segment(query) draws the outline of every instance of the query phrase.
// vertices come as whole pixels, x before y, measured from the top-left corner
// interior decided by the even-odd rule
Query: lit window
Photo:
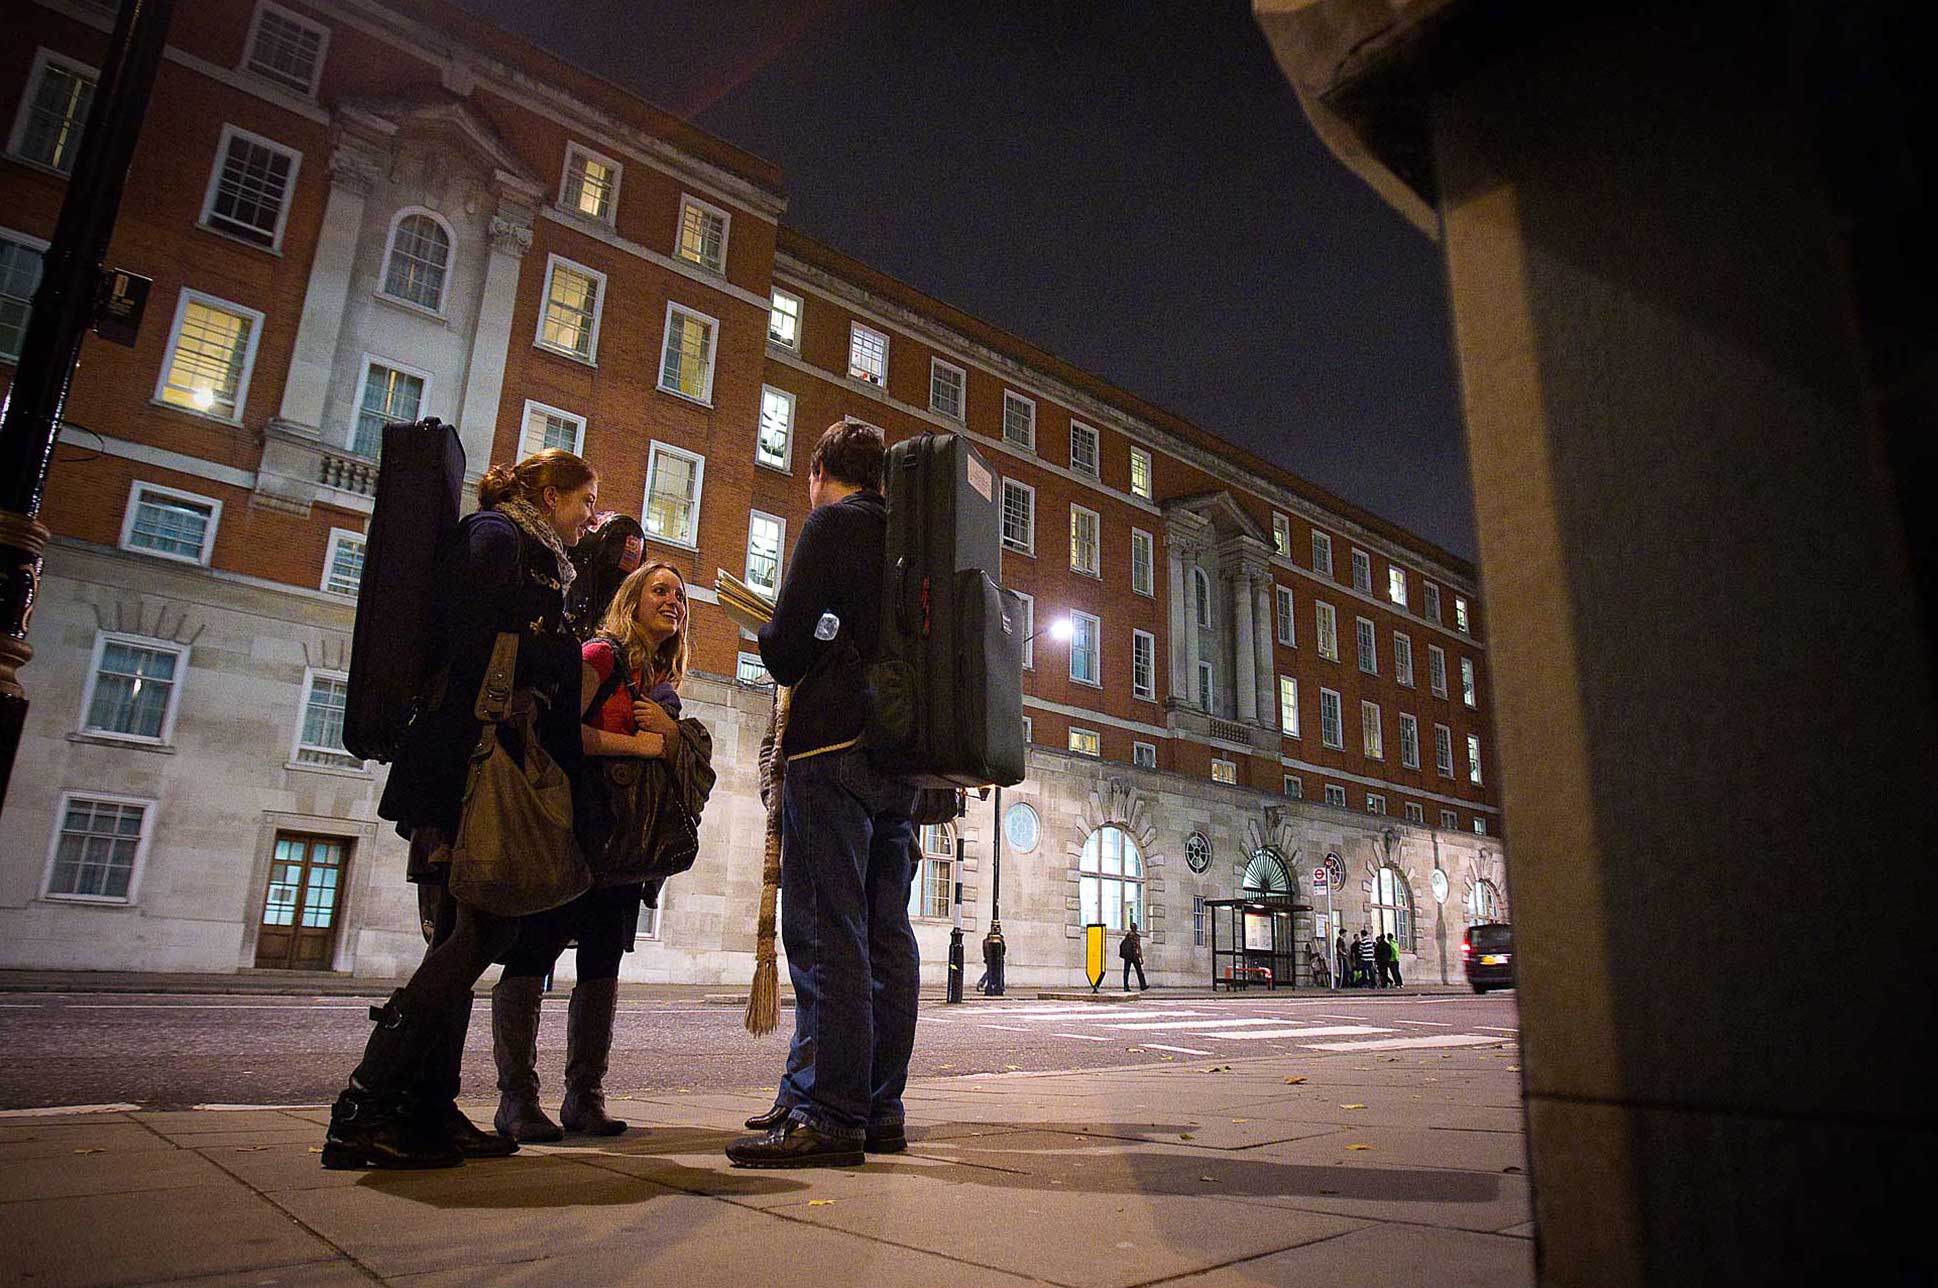
[[[1144,912],[1144,867],[1141,851],[1134,838],[1124,828],[1113,824],[1099,827],[1087,837],[1079,857],[1080,917],[1082,924],[1102,924],[1110,931],[1123,931],[1132,923],[1148,928]]]
[[[1070,510],[1071,570],[1097,577],[1100,571],[1099,530],[1100,519],[1097,513],[1074,504]]]
[[[1355,589],[1364,592],[1371,592],[1371,560],[1367,552],[1355,548],[1351,553],[1352,583]]]
[[[1460,662],[1463,702],[1469,708],[1477,708],[1477,689],[1475,667],[1472,659],[1461,657]]]
[[[31,310],[32,302],[40,280],[46,242],[0,231],[0,361],[12,362],[18,359]]]
[[[1378,674],[1375,627],[1372,622],[1364,618],[1356,618],[1356,651],[1358,670],[1368,674]]]
[[[1033,596],[1023,592],[1014,592],[1022,605],[1023,615],[1021,630],[1023,636],[1022,657],[1022,666],[1026,669],[1033,669],[1034,603]]]
[[[1336,613],[1333,606],[1322,601],[1315,601],[1315,621],[1318,650],[1322,658],[1333,661],[1339,661],[1336,620]]]
[[[639,939],[656,940],[660,939],[660,930],[662,907],[648,906],[641,901],[636,924],[636,934]],[[663,890],[659,896],[662,903],[667,899],[667,894]]]
[[[299,154],[261,137],[230,126],[224,126],[201,217],[204,226],[271,248],[280,243],[292,188],[300,161]]]
[[[545,290],[545,306],[541,313],[535,344],[553,351],[589,362],[595,361],[605,278],[603,274],[554,255],[549,259]]]
[[[939,359],[931,359],[931,372],[930,410],[952,420],[962,421],[965,417],[965,399],[966,377],[963,370]]]
[[[179,690],[179,678],[186,665],[187,649],[178,645],[135,637],[104,634],[97,636],[94,662],[84,706],[83,731],[159,744],[169,741]]]
[[[1006,390],[1004,394],[1003,421],[1003,437],[1006,442],[1030,451],[1035,451],[1035,417],[1036,409],[1034,401],[1019,394]]]
[[[401,214],[393,227],[386,266],[383,294],[441,313],[444,288],[451,255],[452,241],[448,227],[427,211]]]
[[[1135,593],[1147,596],[1154,596],[1154,539],[1150,533],[1134,528],[1132,532],[1131,549],[1132,587]]]
[[[1213,601],[1209,578],[1202,568],[1193,567],[1193,588],[1196,623],[1199,629],[1203,630],[1212,628]]]
[[[703,478],[704,458],[654,441],[650,449],[646,492],[644,529],[648,536],[663,542],[690,547],[697,545],[697,526]]]
[[[221,506],[218,500],[138,482],[132,486],[121,543],[122,548],[194,564],[207,565],[211,553]]]
[[[1326,805],[1342,808],[1346,808],[1347,802],[1346,790],[1343,786],[1332,784],[1326,784],[1323,789],[1323,798]]]
[[[1329,577],[1333,575],[1333,562],[1332,541],[1330,535],[1315,529],[1311,533],[1312,565],[1315,573]]]
[[[1096,731],[1072,727],[1068,730],[1068,750],[1074,753],[1094,757],[1101,756],[1100,736]]]
[[[737,656],[736,681],[741,684],[753,686],[764,686],[772,683],[771,678],[761,658],[757,653],[739,652]]]
[[[1435,724],[1435,742],[1436,772],[1443,777],[1451,777],[1453,773],[1453,758],[1452,737],[1450,729],[1446,725]]]
[[[240,419],[263,314],[190,290],[183,290],[174,321],[162,378],[156,396],[159,401],[191,412],[233,422]]]
[[[1284,736],[1296,738],[1301,737],[1298,702],[1298,682],[1295,677],[1280,675],[1278,679],[1279,709],[1280,726]]]
[[[1398,716],[1399,722],[1401,763],[1403,767],[1416,770],[1420,768],[1420,750],[1417,718],[1410,714],[1402,713]]]
[[[1448,693],[1447,683],[1446,657],[1443,649],[1436,645],[1429,644],[1428,648],[1429,658],[1429,674],[1430,690],[1435,696],[1446,697]]]
[[[1006,478],[1003,482],[1002,543],[1005,548],[1024,554],[1033,554],[1034,532],[1034,490],[1029,485]]]
[[[1133,763],[1135,767],[1153,770],[1157,768],[1157,749],[1155,744],[1147,742],[1138,741],[1133,743]]]
[[[314,95],[328,42],[329,30],[307,21],[281,6],[265,3],[258,8],[245,62],[245,68],[304,95]]]
[[[1343,723],[1340,694],[1329,689],[1321,688],[1321,736],[1323,746],[1334,749],[1343,749]]]
[[[1482,785],[1482,775],[1480,741],[1477,735],[1469,734],[1467,738],[1467,752],[1469,764],[1469,780],[1472,785]]]
[[[1275,586],[1275,595],[1277,615],[1276,624],[1276,637],[1279,644],[1289,646],[1296,646],[1296,630],[1294,596],[1292,589],[1282,586]]]
[[[1423,615],[1429,620],[1438,624],[1441,620],[1441,598],[1440,589],[1435,583],[1427,582],[1423,584]]]
[[[73,796],[63,798],[58,833],[46,889],[49,897],[122,902],[128,901],[145,839],[145,827],[151,803],[114,798],[102,799]]]
[[[1151,453],[1142,449],[1133,447],[1129,450],[1130,470],[1130,487],[1133,495],[1148,500],[1153,496],[1153,482],[1152,478],[1153,464]]]
[[[1383,815],[1387,813],[1386,799],[1382,794],[1368,793],[1365,799],[1365,806],[1368,813]]]
[[[1070,466],[1073,471],[1093,476],[1098,475],[1099,438],[1097,429],[1072,420],[1070,434]]]
[[[888,336],[855,322],[851,327],[848,376],[879,386],[885,385]]]
[[[383,427],[388,424],[413,422],[419,419],[428,380],[423,374],[405,371],[378,361],[367,361],[358,402],[358,410],[351,449],[354,454],[374,459],[379,455]]]
[[[790,467],[792,434],[796,399],[791,393],[768,386],[763,386],[757,443],[757,463],[785,471]]]
[[[803,303],[801,298],[785,291],[777,289],[772,291],[768,335],[770,342],[789,349],[798,349]]]
[[[1454,600],[1454,611],[1456,628],[1463,633],[1470,630],[1468,603],[1464,597],[1456,596]]]
[[[1213,781],[1221,784],[1232,785],[1237,784],[1237,767],[1235,762],[1221,758],[1213,758],[1211,762],[1211,777]]]
[[[359,594],[365,556],[366,540],[362,534],[333,528],[325,558],[322,588],[326,592],[354,597]]]
[[[1388,596],[1391,602],[1404,609],[1407,605],[1407,587],[1405,570],[1397,566],[1389,565]]]
[[[1410,636],[1395,630],[1393,638],[1395,678],[1401,686],[1410,687],[1414,686],[1413,657]]]
[[[65,174],[72,170],[98,77],[96,70],[42,49],[37,54],[14,128],[11,149],[16,156]]]
[[[1362,701],[1360,705],[1364,756],[1373,759],[1383,759],[1383,733],[1381,709],[1375,702]]]
[[[1289,558],[1291,554],[1292,535],[1290,521],[1287,516],[1275,512],[1272,516],[1272,525],[1274,553],[1279,556]]]
[[[1303,786],[1301,777],[1292,775],[1284,775],[1283,780],[1283,794],[1287,797],[1293,799],[1303,799]]]
[[[1377,938],[1392,935],[1400,951],[1411,952],[1415,950],[1411,892],[1403,874],[1391,866],[1382,865],[1376,874],[1372,900],[1373,930]],[[1419,807],[1410,803],[1405,806],[1409,820],[1416,821],[1413,817]]]
[[[717,322],[712,318],[669,302],[666,317],[659,388],[702,403],[711,403]]]
[[[1480,816],[1476,816],[1473,820],[1473,830],[1476,835],[1487,835],[1487,827],[1486,820]]]
[[[1193,926],[1194,946],[1201,946],[1205,945],[1206,922],[1205,899],[1201,896],[1193,896]]]
[[[1073,632],[1069,647],[1069,676],[1073,680],[1092,685],[1101,685],[1100,658],[1100,620],[1095,616],[1080,612],[1073,612],[1070,618]]]
[[[1027,715],[1023,717],[1023,739],[1026,745],[1033,744],[1033,719]]]
[[[568,211],[610,224],[616,216],[616,204],[622,168],[616,161],[575,144],[569,144],[567,150],[560,202]]]
[[[953,829],[947,824],[919,826],[918,831],[920,866],[910,886],[908,912],[912,918],[948,919],[952,914],[955,848]]]
[[[554,448],[582,455],[585,422],[582,418],[564,410],[528,400],[525,405],[524,425],[520,446],[521,457],[545,449]]]
[[[348,683],[345,675],[311,672],[306,684],[294,757],[295,763],[360,769],[362,761],[348,752],[343,746],[343,732],[347,702]]]
[[[1151,633],[1134,629],[1132,634],[1133,652],[1132,672],[1134,697],[1147,700],[1155,700],[1155,637]]]
[[[778,595],[785,535],[785,519],[758,511],[751,511],[745,569],[746,585],[765,593],[771,600]]]
[[[1215,674],[1213,664],[1206,660],[1201,660],[1198,665],[1200,706],[1208,712],[1213,709],[1215,702]]]
[[[682,196],[677,252],[679,257],[716,273],[724,273],[729,225],[729,216],[725,211],[690,196]]]

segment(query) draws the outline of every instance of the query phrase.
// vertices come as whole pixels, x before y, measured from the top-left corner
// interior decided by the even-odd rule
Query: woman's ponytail
[[[535,502],[546,487],[556,488],[560,493],[571,492],[596,478],[596,473],[583,458],[559,448],[547,448],[528,456],[514,465],[499,463],[491,465],[479,482],[477,495],[480,509],[491,509],[509,499],[522,499]]]

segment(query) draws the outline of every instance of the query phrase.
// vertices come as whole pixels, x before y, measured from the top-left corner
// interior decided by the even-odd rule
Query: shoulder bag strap
[[[500,632],[496,637],[490,659],[474,706],[474,716],[481,721],[497,724],[503,720],[509,707],[513,689],[519,638],[517,632]]]

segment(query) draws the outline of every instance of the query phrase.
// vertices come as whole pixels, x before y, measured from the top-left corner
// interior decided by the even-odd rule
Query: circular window
[[[1025,853],[1035,850],[1040,838],[1040,823],[1037,815],[1031,806],[1025,803],[1017,803],[1010,806],[1005,813],[1004,824],[1004,836],[1014,851]]]
[[[1212,857],[1211,844],[1202,832],[1193,832],[1187,837],[1185,845],[1185,855],[1188,867],[1195,873],[1204,873],[1210,865]]]

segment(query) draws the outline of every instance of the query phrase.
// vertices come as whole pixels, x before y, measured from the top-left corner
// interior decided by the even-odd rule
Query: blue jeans
[[[860,1137],[868,1125],[900,1125],[905,1116],[902,1098],[915,1035],[920,959],[907,908],[914,868],[912,861],[914,786],[874,769],[863,752],[851,749],[789,762],[785,771],[783,800],[782,935],[796,1000],[796,1026],[780,1097],[801,1119],[832,1136]]]

